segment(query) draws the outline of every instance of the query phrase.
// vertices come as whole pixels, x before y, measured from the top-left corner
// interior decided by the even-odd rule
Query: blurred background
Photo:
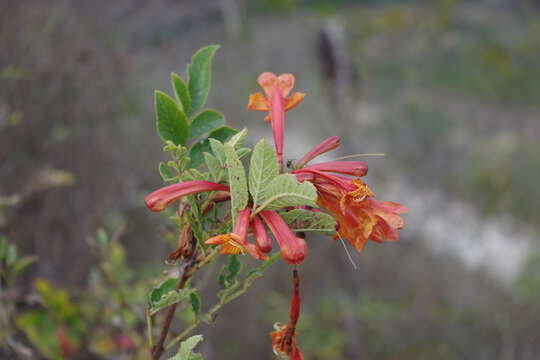
[[[156,165],[166,158],[154,127],[153,89],[170,91],[169,74],[173,71],[183,74],[192,54],[205,44],[221,44],[213,65],[213,88],[207,105],[225,112],[230,126],[249,127],[251,144],[261,136],[271,139],[271,131],[260,114],[246,111],[248,94],[259,90],[255,79],[263,71],[295,73],[297,90],[309,94],[302,105],[288,114],[285,141],[286,158],[297,159],[309,148],[330,135],[339,135],[344,145],[326,158],[358,153],[386,153],[384,157],[369,157],[370,174],[366,179],[380,199],[400,202],[411,208],[399,243],[369,243],[363,253],[351,253],[358,270],[353,269],[341,244],[324,237],[309,237],[310,254],[300,269],[304,305],[299,327],[299,343],[307,359],[443,359],[540,359],[540,107],[540,2],[531,0],[427,0],[423,1],[359,0],[92,0],[0,0],[0,260],[2,267],[0,297],[0,359],[147,359],[144,312],[148,292],[170,266],[163,263],[175,240],[174,229],[164,216],[148,212],[143,203],[144,196],[162,184]],[[291,291],[289,266],[275,266],[246,295],[224,308],[214,325],[200,328],[206,339],[200,348],[206,359],[273,359],[268,333],[276,321],[286,322]],[[202,309],[214,303],[215,276],[195,281],[202,294]],[[172,332],[178,333],[194,314],[180,312]]]

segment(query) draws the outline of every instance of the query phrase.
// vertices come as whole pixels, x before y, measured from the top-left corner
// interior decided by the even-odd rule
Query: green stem
[[[165,345],[165,349],[167,350],[186,337],[194,331],[200,324],[202,322],[207,319],[212,319],[214,314],[220,310],[225,305],[247,292],[252,285],[255,279],[250,279],[246,278],[244,280],[242,288],[232,294],[225,299],[216,304],[203,315],[198,317],[196,321],[185,329],[184,331],[174,338],[167,344]],[[281,253],[276,252],[266,261],[262,264],[251,271],[262,274],[266,269],[278,261],[281,257]]]
[[[147,331],[147,335],[149,347],[151,350],[153,346],[152,325],[152,317],[151,317],[149,309],[147,309],[146,312]]]

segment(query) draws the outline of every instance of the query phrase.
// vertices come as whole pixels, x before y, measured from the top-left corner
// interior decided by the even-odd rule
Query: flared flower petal
[[[307,246],[305,240],[296,236],[277,212],[273,211],[261,211],[260,215],[266,223],[274,235],[275,238],[278,243],[282,257],[285,261],[293,265],[298,265],[303,261],[307,253]]]
[[[317,201],[319,206],[332,214],[338,222],[336,238],[342,237],[348,240],[358,251],[362,251],[368,239],[376,242],[395,241],[399,240],[399,231],[404,227],[404,222],[400,214],[408,212],[408,208],[395,202],[379,202],[374,199],[375,195],[363,181],[358,178],[350,178],[342,175],[325,172],[331,168],[327,163],[319,168],[315,165],[305,167],[292,172],[297,177],[298,181],[310,181],[316,188],[318,197]],[[357,166],[355,171],[361,172],[365,170],[360,162]],[[341,165],[336,165],[333,170],[340,170]]]
[[[337,148],[340,144],[340,138],[336,136],[332,136],[324,140],[319,144],[314,147],[307,153],[297,162],[297,166],[302,167],[310,161],[320,155]]]
[[[271,122],[276,151],[280,164],[283,164],[283,145],[285,112],[297,106],[304,98],[305,94],[299,93],[295,93],[289,96],[290,92],[294,86],[295,80],[293,74],[282,74],[278,76],[269,72],[265,72],[258,76],[258,82],[265,94],[257,93],[250,95],[248,105],[248,109],[258,111],[268,111],[268,116],[264,119]]]
[[[297,93],[293,93],[290,97],[286,98],[285,105],[285,111],[288,111],[299,105],[304,99],[306,95],[307,94],[303,93],[295,92]]]
[[[250,110],[267,112],[270,110],[268,102],[263,93],[257,92],[259,93],[250,94],[247,108]]]
[[[219,252],[222,254],[246,254],[247,250],[240,237],[236,234],[232,233],[223,234],[212,237],[205,241],[206,244],[219,246]]]
[[[207,181],[196,180],[192,181],[187,181],[167,186],[157,190],[148,195],[145,199],[146,206],[152,211],[158,212],[163,210],[175,201],[185,196],[201,192],[216,191],[229,191],[229,187],[227,186]]]
[[[253,258],[261,260],[266,260],[268,257],[261,252],[256,246],[250,243],[247,239],[250,221],[251,210],[247,207],[237,214],[236,224],[232,233],[218,235],[206,240],[206,244],[219,246],[220,253],[225,254],[242,254],[249,253]]]

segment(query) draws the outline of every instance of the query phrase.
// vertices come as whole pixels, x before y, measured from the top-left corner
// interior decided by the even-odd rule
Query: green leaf
[[[189,131],[189,136],[192,138],[196,138],[201,136],[225,124],[225,120],[223,114],[215,110],[204,110],[195,116],[190,126]]]
[[[190,296],[190,300],[192,307],[193,310],[196,315],[199,315],[201,307],[201,299],[197,292],[193,292]]]
[[[224,142],[231,138],[233,136],[238,133],[238,130],[228,126],[223,126],[219,128],[210,132],[208,138],[211,138]]]
[[[264,191],[272,180],[279,175],[279,166],[276,154],[274,148],[263,139],[255,145],[251,158],[249,170],[249,188],[253,201],[253,208],[255,208],[258,204],[263,191]]]
[[[37,257],[33,256],[24,256],[16,262],[11,270],[11,275],[14,279],[15,278],[26,268],[37,261]]]
[[[204,163],[204,152],[211,152],[211,147],[210,140],[213,139],[218,140],[218,142],[223,142],[227,140],[232,136],[238,132],[237,130],[227,126],[224,126],[210,132],[207,139],[198,143],[194,144],[190,151],[189,155],[190,159],[189,167],[194,168],[198,167]],[[220,155],[223,156],[223,150]],[[216,155],[216,153],[213,154]]]
[[[251,149],[246,147],[242,148],[240,148],[236,150],[237,154],[240,160],[241,159],[243,158],[251,152]]]
[[[248,130],[249,129],[245,128],[238,132],[233,136],[230,138],[229,143],[236,149],[237,149],[242,146],[246,138],[248,133]]]
[[[257,279],[263,276],[263,273],[258,269],[252,269],[247,275],[245,280],[244,281],[246,287],[250,287],[256,279]]]
[[[164,162],[160,162],[159,165],[159,172],[162,178],[165,182],[168,182],[176,180],[176,177],[170,167],[168,166]]]
[[[201,49],[192,57],[192,61],[190,65],[188,65],[188,73],[189,77],[188,86],[192,101],[190,110],[188,114],[193,114],[199,110],[204,104],[210,91],[211,83],[211,65],[212,59],[219,46],[215,45],[211,45]]]
[[[169,360],[204,360],[201,354],[193,352],[194,348],[201,342],[203,341],[203,335],[194,335],[182,342],[179,349],[178,353],[172,357],[169,358]]]
[[[17,249],[14,244],[9,244],[7,245],[6,258],[6,264],[9,266],[15,263],[15,262],[18,258],[18,254]]]
[[[189,297],[193,293],[194,289],[182,289],[177,291],[173,290],[163,294],[158,301],[152,302],[149,310],[151,316],[155,314],[164,308],[181,301]]]
[[[205,140],[202,142],[194,144],[190,150],[189,156],[190,158],[189,167],[192,168],[196,168],[203,164],[204,162],[204,153],[210,151],[210,148],[208,140]]]
[[[247,205],[249,196],[248,191],[247,181],[244,168],[242,163],[239,159],[233,146],[229,143],[224,143],[224,151],[226,159],[226,165],[228,174],[231,199],[231,213],[233,217],[233,224],[237,212],[244,209]]]
[[[185,171],[184,170],[183,176],[183,180],[187,181],[194,180],[202,180],[207,181],[211,175],[207,172],[202,172],[194,168],[193,168]]]
[[[224,152],[223,143],[215,139],[209,138],[210,146],[214,155],[223,166],[225,163],[225,157]]]
[[[184,145],[188,137],[188,124],[186,116],[180,109],[177,103],[168,95],[160,91],[155,91],[155,107],[157,122],[157,130],[159,135],[163,141],[171,140],[175,145]]]
[[[52,312],[36,311],[38,310],[25,312],[15,318],[16,327],[24,332],[31,344],[36,347],[44,358],[56,360],[65,359],[62,355],[57,336],[58,321]]]
[[[228,260],[227,271],[228,269],[227,281],[232,282],[234,282],[240,273],[242,269],[242,265],[240,261],[238,260],[238,256],[236,255],[230,255]]]
[[[315,212],[302,209],[296,209],[280,214],[284,220],[290,227],[293,231],[310,232],[319,232],[327,234],[331,234],[335,233],[336,227],[336,222],[334,218],[328,214],[320,212]]]
[[[162,282],[150,292],[150,304],[159,301],[159,300],[164,294],[169,292],[175,290],[178,280],[174,278],[168,278]]]
[[[214,181],[218,183],[223,180],[222,179],[224,171],[220,162],[216,157],[205,151],[204,156],[205,162],[209,170],[212,175]]]
[[[191,106],[191,97],[188,90],[187,86],[183,80],[179,75],[175,73],[171,73],[171,77],[172,87],[175,93],[176,98],[181,107],[185,114],[189,114]]]
[[[220,274],[218,279],[222,290],[230,289],[231,288],[235,288],[239,285],[237,279],[242,269],[242,265],[239,260],[237,255],[230,255],[228,258],[228,262],[223,268]],[[229,292],[220,291],[219,296],[222,297]]]
[[[96,237],[99,244],[102,248],[104,248],[108,245],[109,241],[109,237],[107,233],[103,228],[99,228],[96,233]]]
[[[294,175],[290,174],[283,174],[274,178],[267,186],[262,193],[260,200],[261,205],[258,210],[259,211],[263,209],[270,210],[275,210],[293,206],[302,206],[306,205],[311,206],[316,206],[317,193],[315,188],[311,183],[307,182],[299,183]]]

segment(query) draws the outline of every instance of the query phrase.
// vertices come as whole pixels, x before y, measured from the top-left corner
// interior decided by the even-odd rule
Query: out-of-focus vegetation
[[[385,159],[370,159],[371,173],[391,185],[398,182],[400,192],[413,198],[433,190],[449,201],[461,201],[479,214],[475,227],[482,228],[487,218],[512,219],[510,246],[523,246],[516,239],[530,239],[526,261],[508,284],[490,276],[489,266],[505,266],[508,254],[501,250],[497,262],[484,268],[470,269],[454,256],[432,251],[418,229],[432,224],[419,222],[410,224],[400,243],[369,247],[355,258],[359,269],[354,272],[339,243],[316,238],[309,239],[311,256],[301,268],[303,305],[298,340],[307,359],[536,359],[540,357],[540,270],[538,258],[540,157],[538,139],[540,132],[540,11],[536,2],[524,0],[512,2],[451,0],[423,1],[351,1],[295,0],[144,2],[133,0],[97,1],[7,1],[0,3],[0,358],[146,358],[148,349],[145,334],[146,292],[159,282],[148,274],[175,269],[161,262],[176,241],[174,231],[144,210],[141,196],[160,183],[154,164],[163,159],[152,116],[152,89],[166,87],[170,71],[181,71],[189,56],[204,43],[222,43],[223,57],[217,60],[210,105],[222,109],[233,126],[256,125],[260,119],[244,110],[254,77],[262,71],[293,72],[308,95],[305,108],[290,113],[290,138],[301,132],[314,138],[313,143],[339,128],[350,153],[386,152]],[[217,323],[204,328],[205,340],[200,349],[207,359],[272,358],[268,334],[274,322],[285,317],[290,288],[287,274],[275,270],[267,284],[256,284],[252,294],[221,311]],[[329,93],[331,87],[320,72],[315,37],[330,18],[346,28],[348,53],[357,81],[349,89],[354,98],[346,117],[337,117]],[[450,223],[444,230],[458,242],[475,244],[476,238],[462,238],[463,223]],[[241,31],[239,37],[222,29],[237,18],[223,7],[237,4]],[[196,287],[212,294],[219,285],[204,279]],[[194,319],[187,308],[178,315],[188,324]],[[383,199],[385,188],[374,190]]]

